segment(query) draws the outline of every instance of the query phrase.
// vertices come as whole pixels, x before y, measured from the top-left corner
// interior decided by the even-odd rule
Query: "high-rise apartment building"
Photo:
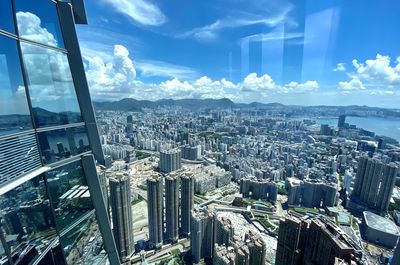
[[[125,175],[121,173],[116,173],[115,176],[109,179],[110,195],[110,202],[112,213],[112,218],[114,237],[121,261],[126,261],[131,255],[134,251],[134,245],[133,224],[131,203],[131,199],[130,180],[129,175]]]
[[[377,213],[381,214],[387,211],[390,201],[396,179],[398,169],[396,165],[392,163],[390,164],[385,164],[379,160],[366,157],[360,157],[359,159],[356,178],[352,195],[352,201],[348,203],[350,208],[361,211],[368,209]]]
[[[190,236],[191,253],[193,262],[198,263],[202,258],[206,258],[210,259],[213,257],[214,239],[214,221],[213,212],[206,208],[201,209],[203,210],[193,209],[191,217],[191,238]]]
[[[179,178],[176,174],[172,173],[165,178],[165,225],[166,229],[165,236],[165,240],[174,243],[178,242],[179,230]]]
[[[151,248],[159,248],[162,246],[163,240],[164,223],[163,216],[164,216],[163,211],[163,181],[161,177],[157,175],[147,178],[147,199],[148,211],[149,241]]]
[[[161,151],[160,154],[159,168],[161,172],[166,173],[168,173],[181,169],[181,150],[179,149],[173,149],[171,150],[165,151]]]
[[[97,127],[75,29],[75,24],[86,24],[86,18],[83,1],[17,0],[5,0],[0,3],[0,237],[0,264],[91,264],[96,261],[101,264],[109,260],[110,264],[119,264],[119,258],[103,198],[94,160],[104,163]]]
[[[233,225],[230,219],[224,216],[219,215],[215,215],[214,220],[214,232],[215,244],[228,246],[230,241],[234,234],[234,230]]]
[[[193,208],[194,188],[193,178],[191,174],[186,174],[181,176],[180,180],[181,184],[181,190],[180,213],[180,234],[187,236],[191,235],[190,234],[190,224],[191,212]]]
[[[248,177],[250,178],[244,178],[240,180],[240,193],[242,193],[245,198],[252,197],[250,198],[257,199],[266,199],[271,202],[275,204],[276,200],[277,200],[278,190],[276,183],[273,182],[269,180],[259,179],[252,177]]]
[[[290,265],[309,264],[326,265],[335,264],[335,259],[340,258],[350,265],[352,261],[359,261],[359,257],[362,251],[362,247],[355,241],[331,221],[323,217],[309,220],[301,220],[295,217],[290,216],[285,219],[281,220],[279,228],[278,244],[276,256],[276,265]]]

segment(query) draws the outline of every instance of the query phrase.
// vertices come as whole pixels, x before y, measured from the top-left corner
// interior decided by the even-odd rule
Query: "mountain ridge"
[[[356,112],[375,112],[380,114],[378,116],[400,117],[400,110],[376,107],[371,107],[363,105],[335,106],[323,105],[311,106],[291,105],[287,105],[276,102],[264,103],[257,102],[245,103],[236,103],[227,98],[215,99],[180,99],[176,100],[172,99],[162,99],[154,101],[148,100],[139,100],[132,98],[126,98],[116,101],[106,101],[102,102],[96,101],[92,102],[96,110],[130,111],[143,111],[143,109],[154,109],[160,107],[180,107],[192,110],[217,109],[227,109],[231,108],[246,109],[273,110],[280,110],[287,114],[289,112],[294,114],[299,111],[309,111],[316,112],[324,110],[336,114],[345,114],[357,116]]]

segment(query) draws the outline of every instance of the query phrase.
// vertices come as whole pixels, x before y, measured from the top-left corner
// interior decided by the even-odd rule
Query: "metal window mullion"
[[[65,129],[72,128],[84,127],[84,122],[79,122],[81,123],[76,123],[61,125],[54,126],[48,127],[44,127],[36,129],[36,132],[40,133],[41,132],[45,132],[49,131]]]

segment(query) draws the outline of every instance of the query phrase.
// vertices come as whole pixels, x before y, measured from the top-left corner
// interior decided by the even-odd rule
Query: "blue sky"
[[[393,0],[380,1],[372,0],[333,1],[307,0],[288,1],[280,0],[231,0],[197,1],[173,0],[168,1],[134,0],[99,0],[85,2],[90,25],[78,25],[78,34],[90,87],[94,100],[115,100],[128,97],[155,100],[162,98],[229,98],[237,102],[279,102],[289,104],[314,105],[348,105],[353,104],[386,107],[400,107],[400,30],[399,1]]]

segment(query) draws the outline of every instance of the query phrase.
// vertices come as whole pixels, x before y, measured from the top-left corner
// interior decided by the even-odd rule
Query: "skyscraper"
[[[194,188],[193,179],[191,174],[186,174],[182,176],[181,177],[181,191],[180,214],[180,232],[182,235],[189,236],[190,234],[190,225],[191,211],[193,208]]]
[[[3,251],[0,252],[0,264],[90,264],[95,261],[108,259],[111,265],[119,264],[119,258],[103,198],[94,160],[104,164],[104,156],[102,150],[75,28],[75,24],[87,24],[83,1],[57,1],[41,0],[35,1],[7,0],[1,2],[0,45],[0,217],[0,238]],[[81,246],[85,246],[85,256],[81,252]],[[108,255],[102,253],[104,247]]]
[[[174,149],[166,151],[161,151],[160,154],[160,158],[159,165],[160,171],[164,173],[168,173],[181,169],[181,150],[179,149]]]
[[[266,245],[265,241],[261,238],[261,235],[252,230],[249,230],[247,234],[246,232],[245,239],[246,243],[249,249],[249,264],[254,265],[258,265],[265,264],[266,256]]]
[[[171,172],[165,179],[165,223],[166,227],[165,240],[175,243],[178,241],[179,231],[178,232],[179,226],[179,205],[178,207],[179,201],[179,179],[177,175]]]
[[[163,220],[163,182],[161,176],[155,175],[147,179],[147,183],[148,215],[149,237],[149,243],[152,248],[159,248],[162,246],[163,240],[164,223]]]
[[[396,179],[398,169],[396,165],[392,163],[390,164],[385,164],[378,160],[365,157],[360,157],[359,159],[356,177],[354,187],[352,194],[352,200],[349,204],[351,208],[354,208],[353,204],[357,204],[356,208],[369,209],[380,214],[387,212]]]
[[[299,244],[301,228],[301,221],[296,218],[291,218],[290,216],[280,221],[278,243],[276,255],[276,265],[295,265],[299,263],[300,258]]]
[[[340,115],[338,121],[338,127],[339,129],[345,127],[345,125],[346,115]]]
[[[203,258],[212,258],[213,254],[214,240],[214,220],[213,213],[206,208],[201,209],[203,210],[193,209],[191,217],[191,238],[190,236],[191,253],[193,262],[197,263]]]
[[[112,215],[114,237],[121,261],[127,260],[134,251],[134,241],[132,217],[131,199],[130,180],[129,175],[125,175],[121,173],[117,173],[115,176],[109,179],[110,193],[110,200]]]
[[[230,219],[224,216],[219,215],[215,215],[214,218],[214,232],[215,244],[228,246],[230,241],[234,234],[234,229],[232,223]]]

